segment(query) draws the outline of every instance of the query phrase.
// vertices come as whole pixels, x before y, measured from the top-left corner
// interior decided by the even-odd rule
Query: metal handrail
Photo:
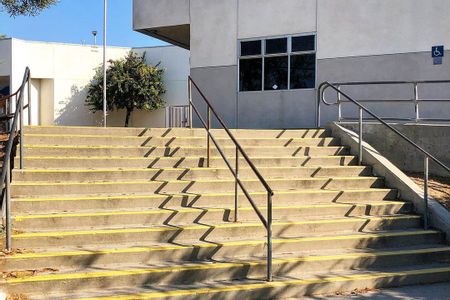
[[[359,119],[358,123],[359,127],[359,146],[358,155],[359,164],[362,164],[362,153],[363,149],[362,145],[363,127],[363,111],[369,115],[374,119],[378,121],[411,145],[417,150],[424,154],[424,226],[427,230],[429,226],[428,197],[429,162],[429,158],[445,170],[450,174],[450,168],[443,163],[434,156],[425,150],[405,135],[386,122],[364,106],[359,102],[355,100],[346,93],[342,91],[336,86],[328,82],[324,82],[319,86],[317,95],[318,109],[318,125],[320,125],[320,102],[323,102],[324,104],[329,106],[338,105],[338,102],[332,103],[328,102],[325,98],[325,92],[328,88],[332,89],[358,107],[359,113]],[[433,81],[436,82],[450,82],[450,81]]]
[[[23,80],[21,85],[17,91],[4,99],[2,100],[10,100],[14,99],[16,104],[15,111],[13,118],[12,124],[8,120],[9,136],[3,160],[3,166],[0,180],[3,192],[2,209],[2,217],[5,213],[6,223],[5,229],[6,233],[6,250],[10,252],[12,248],[11,241],[11,214],[10,207],[11,197],[10,189],[11,177],[10,179],[11,171],[11,162],[12,150],[14,141],[18,127],[18,122],[20,122],[20,169],[23,169],[24,165],[23,158],[23,125],[24,95],[25,87],[28,86],[28,103],[27,107],[29,111],[29,123],[30,119],[30,70],[27,66],[25,70]],[[6,116],[8,113],[6,110]]]
[[[272,281],[272,199],[274,192],[248,156],[245,151],[213,107],[210,102],[192,78],[192,77],[188,75],[189,112],[190,128],[192,128],[192,111],[194,111],[207,132],[207,167],[210,167],[210,141],[212,141],[216,147],[217,150],[231,172],[235,180],[234,222],[238,222],[238,186],[240,187],[249,202],[267,231],[267,281]],[[267,220],[263,215],[261,211],[257,206],[243,183],[239,177],[239,155],[243,155],[242,156],[253,171],[266,190],[267,194]],[[234,169],[226,157],[224,152],[211,132],[211,113],[215,116],[221,126],[225,131],[234,144],[236,149],[235,156],[235,165]],[[207,121],[204,120],[193,101],[192,94],[193,86],[207,105]]]
[[[367,102],[380,103],[405,103],[409,102],[414,104],[415,116],[414,118],[383,118],[395,121],[414,121],[417,123],[421,121],[450,122],[450,118],[424,118],[420,117],[420,113],[419,104],[425,102],[446,103],[450,103],[450,99],[432,99],[420,98],[419,94],[419,85],[434,84],[441,84],[450,83],[450,80],[423,80],[419,81],[369,81],[347,82],[334,82],[329,84],[335,86],[340,91],[342,87],[363,86],[371,86],[394,85],[412,85],[414,97],[407,99],[358,99],[359,103]],[[355,118],[346,118],[342,117],[342,104],[350,102],[342,99],[341,94],[338,93],[337,103],[333,104],[338,106],[338,121],[347,120],[355,120]],[[317,102],[317,126],[320,127],[320,101]]]

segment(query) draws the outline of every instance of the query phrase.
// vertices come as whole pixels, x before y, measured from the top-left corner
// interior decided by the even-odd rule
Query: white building
[[[31,70],[31,82],[32,86],[31,99],[32,115],[31,124],[36,125],[97,125],[102,123],[102,113],[91,113],[85,103],[87,85],[93,77],[96,68],[102,64],[103,58],[103,48],[96,46],[27,41],[11,38],[0,40],[0,90],[14,92],[20,85],[25,67],[29,66]],[[107,59],[117,59],[125,56],[130,50],[140,54],[145,52],[147,61],[154,65],[161,62],[160,66],[165,69],[164,81],[167,91],[165,95],[167,106],[187,105],[187,77],[189,73],[189,51],[173,46],[164,46],[162,47],[138,48],[108,47],[107,52]],[[143,127],[166,127],[166,108],[154,112],[136,111],[132,114],[130,126]],[[125,118],[125,112],[111,112],[108,119],[108,126],[123,126]]]

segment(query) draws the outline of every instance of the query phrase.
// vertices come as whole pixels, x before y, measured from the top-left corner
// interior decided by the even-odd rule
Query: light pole
[[[103,126],[106,127],[107,125],[107,101],[106,97],[107,93],[106,88],[107,81],[106,80],[106,49],[107,29],[107,0],[104,0],[104,15],[103,42]]]

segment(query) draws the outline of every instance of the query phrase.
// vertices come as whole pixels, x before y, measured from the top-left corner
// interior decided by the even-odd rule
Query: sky
[[[11,17],[0,8],[0,33],[10,37],[28,40],[82,44],[80,43],[93,44],[93,37],[91,32],[94,30],[98,31],[97,40],[97,44],[103,44],[103,0],[61,0],[55,5],[45,10],[39,15],[35,17]],[[107,44],[111,46],[139,47],[166,45],[163,42],[132,30],[132,0],[108,0],[108,15]]]

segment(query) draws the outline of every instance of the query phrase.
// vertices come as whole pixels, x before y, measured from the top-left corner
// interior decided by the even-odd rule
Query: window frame
[[[238,80],[238,93],[246,93],[273,92],[286,91],[315,90],[316,86],[313,88],[299,88],[291,89],[291,56],[303,55],[308,54],[315,54],[315,85],[317,85],[317,32],[306,32],[308,33],[303,33],[288,35],[274,36],[243,39],[238,40],[238,53],[237,57],[238,65]],[[288,60],[288,68],[287,85],[287,89],[267,90],[264,89],[265,85],[265,58],[272,57],[284,57],[287,56]],[[253,58],[262,58],[262,79],[261,90],[253,91],[240,91],[240,60],[251,59]],[[314,50],[292,52],[292,38],[293,38],[302,36],[314,36]],[[266,40],[277,39],[278,38],[287,38],[287,53],[266,54]],[[261,41],[261,54],[255,55],[241,56],[241,42],[250,42],[253,41]]]

